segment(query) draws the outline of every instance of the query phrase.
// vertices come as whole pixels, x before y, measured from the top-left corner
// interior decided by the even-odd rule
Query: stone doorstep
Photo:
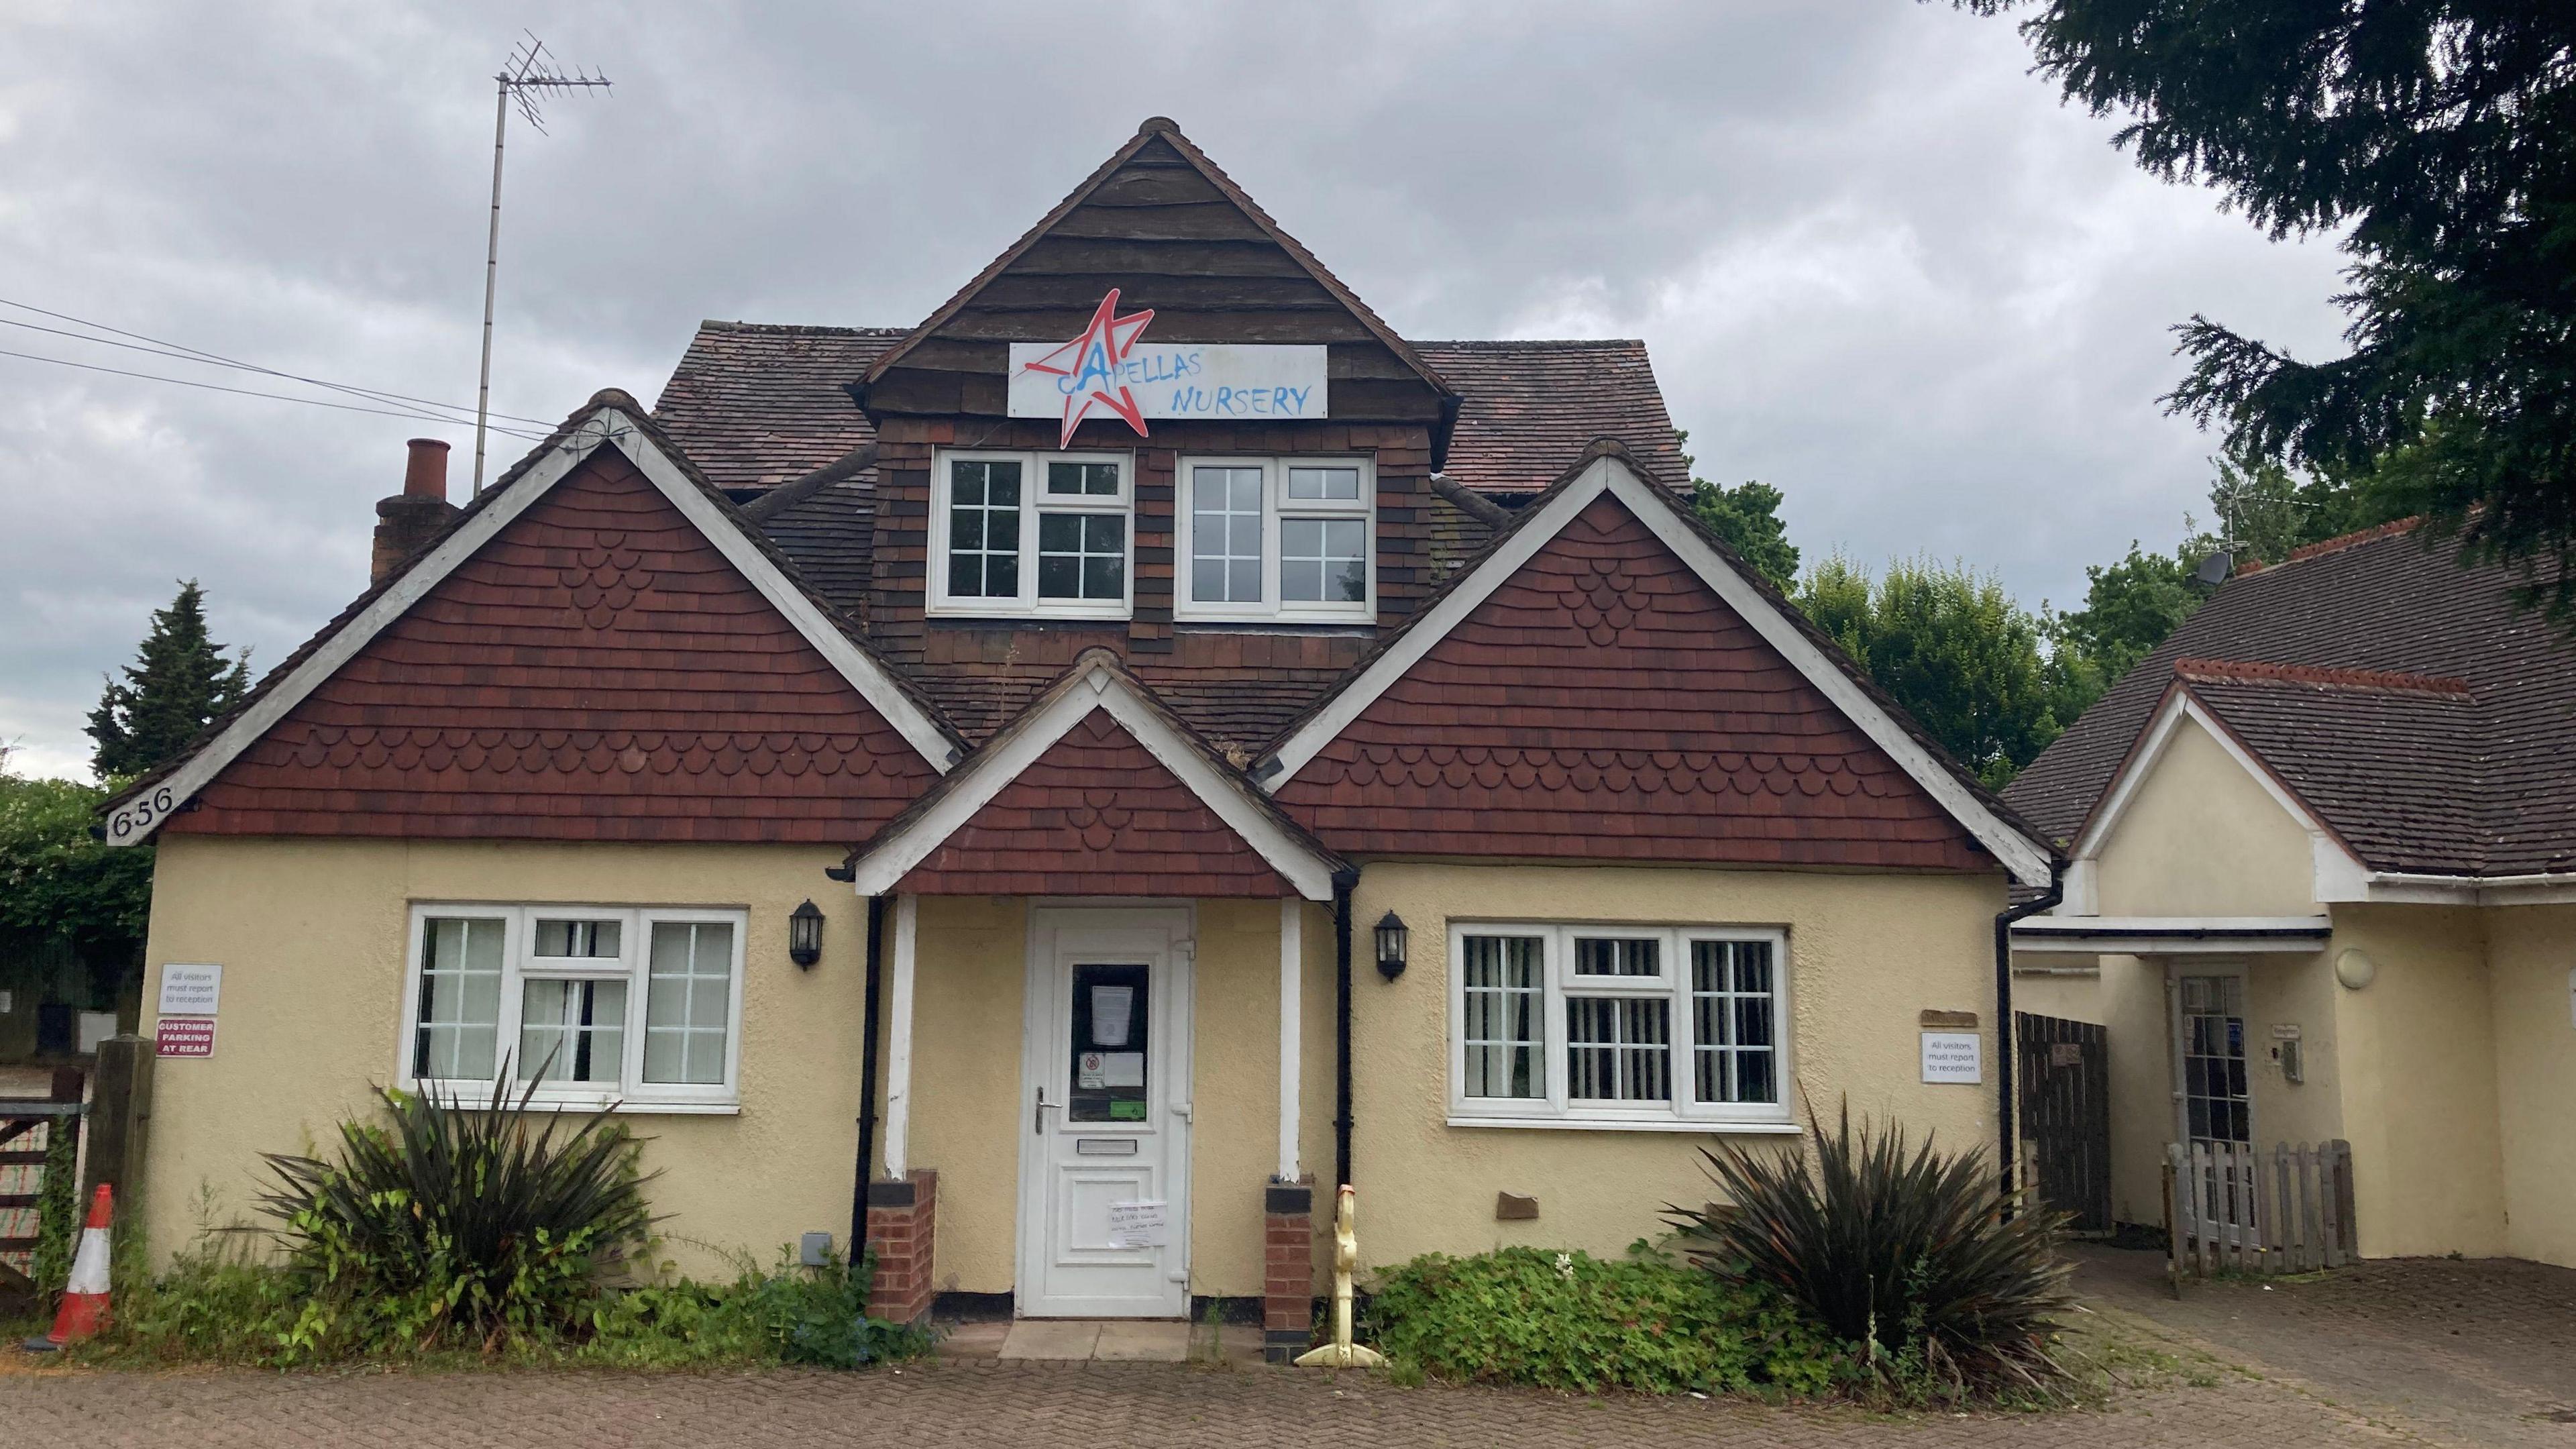
[[[1258,1366],[1263,1360],[1263,1330],[1247,1325],[1221,1325],[1214,1327],[1215,1341],[1209,1342],[1210,1326],[1177,1320],[1059,1320],[1025,1319],[956,1324],[943,1334],[937,1351],[942,1358],[1025,1361],[1180,1362],[1215,1359],[1220,1352],[1229,1363]]]

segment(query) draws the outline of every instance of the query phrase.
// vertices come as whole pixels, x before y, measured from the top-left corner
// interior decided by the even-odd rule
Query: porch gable
[[[1104,649],[1087,652],[1054,687],[854,855],[850,872],[859,893],[1237,897],[1329,898],[1343,862],[1299,828],[1166,710]]]

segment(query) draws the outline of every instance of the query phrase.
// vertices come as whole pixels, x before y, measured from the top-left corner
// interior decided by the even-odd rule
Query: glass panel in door
[[[1150,969],[1142,964],[1082,964],[1074,967],[1070,1017],[1071,1077],[1065,1097],[1068,1120],[1075,1123],[1144,1123],[1150,1117],[1149,1049]]]
[[[2214,1165],[2202,1175],[2200,1203],[2213,1225],[2235,1233],[2250,1232],[2258,1221],[2254,1209],[2255,1184],[2250,1173],[2233,1172],[2215,1164],[2220,1150],[2250,1141],[2251,1096],[2246,1055],[2243,977],[2232,975],[2181,976],[2178,983],[2178,1060],[2181,1076],[2184,1132],[2190,1144],[2210,1150]]]

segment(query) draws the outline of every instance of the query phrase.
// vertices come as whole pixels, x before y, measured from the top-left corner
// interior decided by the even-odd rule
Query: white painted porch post
[[[1287,1183],[1299,1181],[1302,960],[1302,899],[1292,894],[1280,900],[1279,1099],[1278,1180]]]
[[[884,1160],[888,1179],[900,1182],[908,1178],[907,1143],[914,987],[917,947],[917,895],[899,894],[895,901],[893,972],[889,1008]]]

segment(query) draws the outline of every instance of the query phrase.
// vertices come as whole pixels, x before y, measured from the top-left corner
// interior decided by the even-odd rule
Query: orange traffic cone
[[[113,1210],[112,1187],[102,1182],[98,1187],[78,1245],[55,1323],[47,1336],[29,1340],[25,1347],[38,1351],[53,1351],[96,1334],[108,1321],[110,1298],[110,1228]]]

